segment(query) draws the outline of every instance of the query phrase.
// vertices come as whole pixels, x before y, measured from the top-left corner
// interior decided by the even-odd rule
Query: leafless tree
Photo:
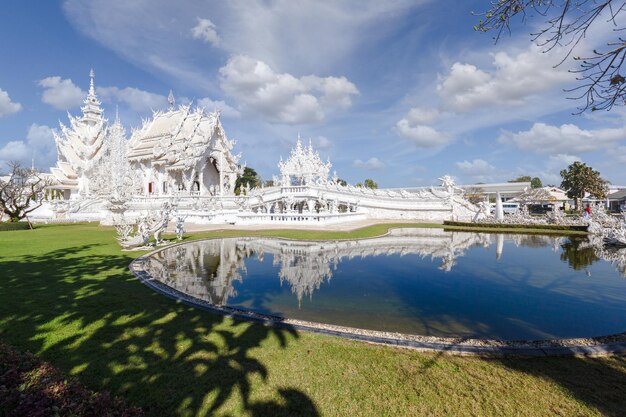
[[[40,207],[43,203],[45,195],[45,188],[49,185],[49,181],[43,177],[34,169],[22,167],[19,162],[11,162],[7,165],[10,167],[8,176],[0,177],[0,210],[9,217],[9,222],[17,222],[24,218],[28,219],[27,215]]]
[[[559,65],[569,58],[577,45],[589,34],[591,28],[606,24],[611,25],[616,35],[616,40],[610,42],[601,50],[594,49],[588,56],[572,56],[579,63],[579,67],[571,71],[578,75],[579,85],[566,91],[572,93],[571,99],[580,100],[584,103],[579,106],[578,114],[588,110],[609,110],[615,105],[622,105],[626,103],[626,79],[620,72],[626,58],[626,40],[617,34],[626,28],[618,20],[619,15],[626,9],[626,1],[620,0],[492,0],[490,9],[483,13],[475,13],[482,18],[474,28],[480,32],[494,31],[496,43],[504,33],[510,33],[512,20],[519,19],[525,21],[535,15],[543,16],[546,20],[544,27],[530,36],[547,52],[558,46],[564,46],[567,51]]]
[[[485,201],[485,191],[483,188],[477,187],[469,187],[464,190],[464,194],[465,198],[473,204],[477,204],[483,201]]]

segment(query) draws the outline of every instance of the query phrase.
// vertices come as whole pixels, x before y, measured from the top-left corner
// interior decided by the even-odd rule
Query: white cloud
[[[237,55],[229,59],[226,65],[220,69],[221,87],[226,94],[234,98],[246,108],[259,113],[270,121],[282,123],[293,124],[317,122],[323,119],[326,111],[334,105],[344,108],[351,105],[351,96],[358,93],[357,87],[345,78],[330,77],[324,78],[313,76],[297,78],[287,73],[277,73],[264,62],[242,55]]]
[[[332,141],[327,138],[328,137],[322,136],[318,136],[312,140],[313,144],[313,145],[316,149],[325,150],[326,150],[332,147],[333,145]]]
[[[52,76],[41,80],[37,83],[44,88],[42,95],[42,101],[47,104],[51,105],[56,108],[62,110],[67,110],[79,106],[83,101],[87,94],[79,87],[74,84],[71,79],[63,79],[59,76]]]
[[[554,126],[541,123],[535,123],[530,130],[513,133],[505,130],[498,139],[500,143],[513,144],[523,150],[552,154],[561,154],[574,152],[578,153],[602,150],[615,145],[619,142],[626,139],[626,127],[618,128],[610,128],[591,130],[586,130],[572,124],[564,124],[560,126]]]
[[[151,110],[164,109],[167,105],[167,98],[163,95],[153,93],[133,87],[120,88],[116,87],[97,87],[97,93],[106,101],[112,101],[113,99],[126,104],[134,111],[144,113]]]
[[[396,123],[396,130],[399,135],[405,138],[412,140],[418,147],[435,147],[444,146],[452,142],[452,138],[447,134],[439,131],[432,127],[421,124],[413,124],[408,118],[404,118]]]
[[[4,162],[15,161],[24,160],[29,157],[30,151],[27,145],[24,141],[10,141],[3,146],[0,150],[0,161]],[[3,164],[2,168],[4,168],[4,163]]]
[[[579,156],[563,153],[551,155],[545,163],[544,168],[538,172],[538,175],[544,185],[552,184],[553,185],[559,186],[562,180],[560,175],[560,171],[567,168],[571,164],[577,161],[583,161]]]
[[[205,108],[208,111],[219,110],[222,117],[236,118],[240,118],[240,112],[236,109],[221,100],[217,101],[211,99],[207,97],[197,100],[198,106]]]
[[[197,22],[196,26],[191,29],[192,37],[195,39],[199,39],[216,47],[220,45],[220,38],[216,30],[216,26],[210,19],[202,18],[197,18]]]
[[[343,64],[360,48],[368,48],[397,29],[408,13],[433,0],[401,0],[390,2],[375,0],[346,0],[333,2],[312,0],[293,1],[289,0],[268,1],[264,0],[229,1],[209,0],[184,1],[154,0],[117,1],[103,0],[65,0],[62,7],[69,22],[82,33],[133,63],[147,69],[169,74],[197,88],[197,80],[206,76],[208,67],[211,72],[218,61],[213,54],[199,54],[197,44],[190,29],[200,23],[199,17],[206,17],[209,12],[211,25],[200,26],[198,34],[204,40],[215,30],[220,48],[232,55],[242,54],[259,58],[281,72],[304,74],[326,73]],[[215,94],[214,89],[205,92]]]
[[[551,54],[544,54],[538,46],[532,45],[525,51],[513,56],[506,52],[499,52],[493,55],[493,71],[488,71],[471,64],[456,62],[451,66],[450,73],[440,79],[437,90],[445,107],[457,112],[468,112],[486,106],[520,106],[526,104],[528,98],[532,95],[548,91],[553,89],[560,84],[574,79],[565,65],[554,67],[561,54],[553,50]]]
[[[410,110],[406,117],[406,118],[411,125],[419,125],[417,124],[426,125],[430,125],[438,119],[440,115],[439,111],[436,109],[416,107]]]
[[[368,170],[382,170],[385,166],[385,164],[377,158],[376,157],[372,157],[366,161],[363,161],[359,159],[357,159],[353,161],[353,165],[354,167]]]
[[[344,77],[335,77],[331,76],[323,78],[316,76],[304,76],[301,80],[309,90],[316,90],[322,92],[321,102],[333,106],[337,106],[343,109],[347,109],[352,105],[351,96],[360,94],[358,90],[354,84]]]
[[[4,168],[7,162],[14,161],[20,162],[26,166],[30,166],[34,158],[35,166],[42,169],[53,165],[56,160],[56,148],[52,129],[44,125],[32,124],[29,128],[25,140],[20,140],[10,141],[0,148],[0,169]]]
[[[572,164],[577,161],[582,161],[580,157],[574,155],[566,154],[559,154],[555,155],[549,156],[548,167],[558,169],[562,169]]]
[[[493,173],[496,170],[495,167],[490,164],[486,161],[482,159],[474,159],[473,161],[469,161],[465,160],[461,162],[456,162],[457,167],[463,174],[474,177],[478,176],[482,176]]]
[[[1,89],[0,90],[0,117],[12,114],[20,111],[22,107],[20,103],[12,102],[7,92]]]

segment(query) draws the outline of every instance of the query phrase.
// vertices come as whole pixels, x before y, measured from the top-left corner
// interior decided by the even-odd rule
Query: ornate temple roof
[[[101,104],[96,95],[94,85],[94,71],[90,70],[90,86],[88,94],[81,109],[83,114],[79,117],[74,117],[68,113],[70,125],[66,126],[60,122],[61,134],[54,133],[59,159],[56,167],[50,169],[58,183],[67,188],[76,188],[79,175],[92,169],[106,150],[106,143],[107,121],[103,116]]]
[[[314,150],[311,144],[307,147],[303,147],[299,135],[296,145],[291,151],[290,158],[286,161],[280,161],[278,164],[281,174],[283,185],[302,185],[327,182],[331,166],[330,160],[325,163],[321,160],[318,152]]]
[[[154,165],[165,165],[166,170],[182,170],[198,164],[204,158],[211,156],[217,161],[221,152],[223,154],[224,162],[229,171],[236,171],[239,157],[231,154],[234,143],[227,138],[220,121],[218,112],[207,113],[201,108],[191,109],[191,106],[180,106],[175,110],[171,98],[169,111],[158,111],[154,113],[152,119],[144,120],[142,128],[133,131],[129,146],[128,158],[132,162],[143,162],[150,161]]]

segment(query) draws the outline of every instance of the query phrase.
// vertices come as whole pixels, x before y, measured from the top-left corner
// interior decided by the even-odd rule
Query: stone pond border
[[[402,348],[456,355],[500,358],[505,357],[535,357],[568,356],[591,357],[626,354],[626,332],[605,336],[585,338],[521,341],[504,341],[492,339],[446,338],[376,331],[304,321],[257,313],[243,309],[225,306],[218,306],[188,295],[172,288],[154,279],[142,268],[145,259],[160,251],[180,245],[223,238],[208,238],[179,243],[158,248],[135,259],[129,265],[129,269],[140,282],[159,293],[187,305],[216,314],[279,328],[290,329],[340,337],[353,340]],[[279,240],[294,240],[284,238],[270,237]]]

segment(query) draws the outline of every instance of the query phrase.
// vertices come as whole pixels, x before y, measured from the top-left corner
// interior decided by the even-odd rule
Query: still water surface
[[[626,332],[626,279],[619,267],[604,259],[606,251],[595,247],[586,240],[554,237],[455,232],[436,229],[395,230],[390,236],[373,239],[333,242],[300,242],[261,238],[234,238],[195,242],[165,249],[151,256],[147,265],[148,272],[156,279],[177,290],[214,304],[234,306],[258,312],[303,320],[376,330],[433,336],[493,338],[508,340],[585,337]]]

